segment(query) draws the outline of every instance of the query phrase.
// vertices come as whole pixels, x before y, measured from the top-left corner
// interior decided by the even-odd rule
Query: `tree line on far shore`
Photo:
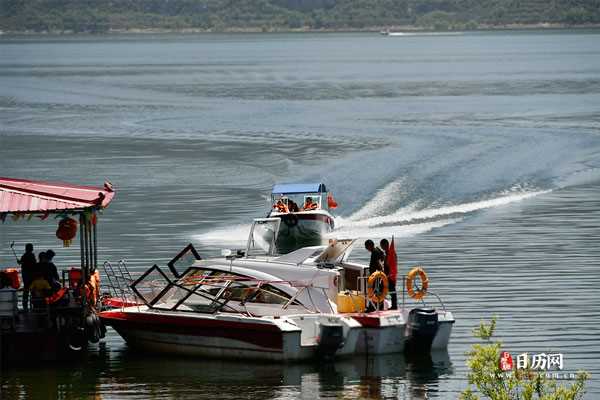
[[[600,23],[600,0],[1,0],[0,5],[0,30],[12,32],[81,32],[100,33],[115,30],[126,30],[149,29],[180,30],[193,29],[211,31],[246,30],[355,30],[375,28],[412,26],[418,28],[436,30],[461,30],[520,24],[540,24],[583,25]]]

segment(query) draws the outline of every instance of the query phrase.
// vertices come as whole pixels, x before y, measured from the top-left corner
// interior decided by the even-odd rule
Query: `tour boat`
[[[449,311],[424,307],[424,302],[417,307],[403,307],[398,310],[383,310],[367,313],[365,308],[369,300],[365,295],[368,282],[368,266],[348,261],[354,240],[331,241],[327,246],[305,247],[284,255],[277,255],[275,245],[281,220],[277,218],[256,219],[251,229],[246,249],[235,252],[226,251],[223,257],[202,259],[190,244],[169,263],[170,275],[165,274],[157,265],[151,268],[130,286],[142,305],[106,311],[100,315],[103,322],[111,326],[131,345],[155,351],[226,358],[249,358],[288,361],[299,360],[321,356],[336,357],[363,354],[373,355],[403,352],[427,352],[431,349],[443,349],[447,347],[454,318]]]
[[[322,244],[323,236],[334,229],[335,225],[331,210],[337,207],[337,204],[323,183],[298,183],[296,184],[278,184],[273,187],[271,195],[271,210],[268,217],[281,219],[277,245],[280,252],[288,252],[305,246]]]

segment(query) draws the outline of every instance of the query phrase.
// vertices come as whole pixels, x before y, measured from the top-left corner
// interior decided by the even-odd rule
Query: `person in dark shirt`
[[[371,254],[369,265],[369,274],[372,274],[377,271],[381,271],[383,269],[384,255],[383,251],[374,245],[373,241],[369,239],[365,241],[365,247]],[[383,310],[383,302],[375,302],[369,301],[367,312],[371,312],[377,310]]]
[[[34,248],[32,243],[27,243],[25,247],[25,252],[21,258],[18,262],[21,267],[21,271],[23,282],[23,292],[22,305],[24,310],[27,311],[28,309],[29,297],[29,287],[33,279],[33,275],[36,268],[37,262],[35,255],[33,252]]]
[[[299,208],[297,204],[293,200],[289,199],[291,200],[288,200],[289,211],[292,212],[299,212]]]
[[[47,269],[45,272],[45,278],[51,286],[53,290],[57,290],[61,288],[60,278],[57,269],[56,265],[52,262],[55,252],[50,249],[45,252],[47,259]]]
[[[383,251],[379,248],[375,246],[373,241],[369,239],[365,241],[365,248],[371,253],[369,265],[369,273],[372,274],[377,271],[383,269],[384,255]]]

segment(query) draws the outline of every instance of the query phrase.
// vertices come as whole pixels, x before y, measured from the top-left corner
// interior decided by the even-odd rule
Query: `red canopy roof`
[[[0,213],[39,213],[69,211],[77,211],[90,208],[106,208],[115,194],[111,184],[107,182],[103,187],[80,186],[61,183],[53,183],[0,177]]]

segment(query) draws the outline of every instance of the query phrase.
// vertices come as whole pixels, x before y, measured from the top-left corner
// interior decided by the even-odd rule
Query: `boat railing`
[[[367,282],[370,276],[358,276],[357,279],[357,284],[358,292],[362,294],[366,298],[367,304],[371,304],[375,308],[379,307],[377,303],[372,301],[368,296],[367,291]],[[407,299],[406,298],[407,293],[405,279],[401,278],[402,282],[402,308],[406,308]],[[443,311],[446,312],[446,308],[444,303],[439,295],[435,293],[428,289],[426,292],[427,295],[432,295],[437,301],[440,305]],[[425,296],[420,299],[415,301],[421,303],[425,307],[431,307],[430,301],[429,303],[425,300],[426,296]],[[397,288],[396,290],[397,297],[400,294]],[[350,291],[349,294],[352,298],[353,295]],[[416,288],[419,290],[421,288]],[[353,300],[353,304],[355,304]]]
[[[446,312],[446,308],[445,305],[440,296],[433,292],[429,290],[427,291],[427,295],[433,295],[441,305],[443,311]],[[429,306],[423,297],[421,300],[421,302],[424,306],[425,307]]]
[[[114,265],[108,261],[105,261],[103,265],[104,274],[107,279],[107,283],[102,285],[105,291],[108,291],[110,297],[121,300],[123,304],[126,304],[137,301],[137,295],[132,291],[131,286],[133,283],[133,279],[129,271],[125,260],[119,260],[116,265]]]

